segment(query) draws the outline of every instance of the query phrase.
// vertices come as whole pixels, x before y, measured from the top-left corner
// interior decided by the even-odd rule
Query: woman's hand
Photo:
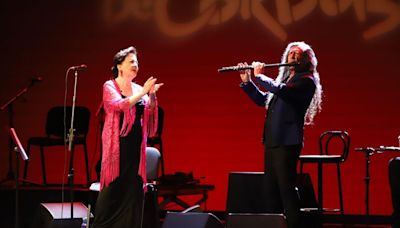
[[[157,79],[151,76],[151,78],[150,76],[144,84],[143,87],[143,94],[145,94],[149,93],[149,92],[152,88],[153,87],[154,87],[157,80]]]
[[[159,83],[155,84],[151,87],[150,92],[150,94],[155,94],[159,89],[163,84],[164,86],[164,83]]]
[[[249,70],[242,70],[244,71],[240,71],[240,77],[242,81],[242,82],[246,83],[250,81],[251,75],[251,71]],[[238,63],[237,66],[240,67],[245,67],[249,65],[245,62],[246,63]]]

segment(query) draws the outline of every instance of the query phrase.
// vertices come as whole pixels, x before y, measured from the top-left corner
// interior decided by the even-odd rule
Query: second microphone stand
[[[67,142],[68,140],[68,150],[70,153],[70,161],[69,168],[68,179],[70,190],[70,201],[71,205],[70,210],[71,219],[73,218],[73,214],[74,192],[73,188],[74,186],[74,170],[73,166],[74,154],[74,130],[75,132],[74,125],[74,118],[76,102],[76,93],[77,83],[78,73],[78,69],[74,69],[74,89],[72,103],[71,119],[69,132]]]

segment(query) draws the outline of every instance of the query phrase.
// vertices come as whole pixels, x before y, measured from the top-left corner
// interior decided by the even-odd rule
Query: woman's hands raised
[[[143,93],[145,94],[149,93],[152,94],[156,93],[159,89],[164,83],[156,83],[157,79],[152,76],[147,79],[148,80],[144,83],[143,88]]]

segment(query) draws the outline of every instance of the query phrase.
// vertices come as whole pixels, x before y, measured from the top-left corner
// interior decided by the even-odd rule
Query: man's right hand
[[[244,71],[240,71],[240,77],[242,81],[242,82],[246,83],[250,81],[251,75],[251,70],[242,70]],[[249,65],[245,62],[246,63],[238,63],[237,66],[240,67],[245,67]]]

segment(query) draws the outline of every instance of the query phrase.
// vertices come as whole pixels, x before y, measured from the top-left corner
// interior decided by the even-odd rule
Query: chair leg
[[[318,162],[318,193],[319,209],[322,213],[324,209],[323,206],[323,171],[322,162]]]
[[[338,181],[339,195],[340,205],[340,209],[342,216],[344,213],[343,198],[342,189],[341,178],[340,169],[340,165],[341,164],[337,163],[337,171]]]
[[[83,145],[84,147],[84,151],[85,161],[86,169],[87,185],[90,186],[90,177],[89,168],[88,157],[87,148],[86,141]]]
[[[160,145],[159,143],[160,148],[160,152],[161,158],[160,156],[161,166],[161,175],[163,178],[165,174],[164,163],[163,147],[163,144],[161,138],[160,141]]]
[[[41,160],[42,170],[43,184],[47,185],[45,184],[47,184],[46,177],[45,159],[44,154],[44,150],[42,146],[40,146]]]
[[[29,160],[26,160],[24,166],[24,170],[23,179],[26,180],[27,176],[28,166],[29,164]],[[29,159],[30,156],[30,145],[28,142],[27,151],[27,155]]]

